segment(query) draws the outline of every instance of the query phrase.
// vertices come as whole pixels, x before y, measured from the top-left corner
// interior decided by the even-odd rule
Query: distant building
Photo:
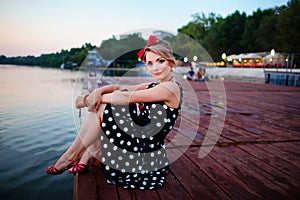
[[[158,31],[153,31],[153,36],[155,36],[159,39],[163,39],[167,37],[173,37],[174,35],[170,33],[165,31],[161,31],[157,30]]]
[[[97,50],[92,50],[88,51],[88,54],[85,61],[86,61],[87,66],[107,66],[108,62],[104,59],[103,58],[99,53]]]
[[[120,41],[121,39],[125,39],[129,37],[129,36],[133,34],[122,34],[118,36],[120,37]],[[134,33],[138,35],[138,37],[140,37],[141,39],[142,35],[140,32],[136,32],[138,33]]]

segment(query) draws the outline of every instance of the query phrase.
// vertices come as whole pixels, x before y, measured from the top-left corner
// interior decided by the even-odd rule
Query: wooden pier
[[[173,130],[168,136],[166,141],[168,148],[168,156],[181,155],[178,159],[172,162],[165,185],[161,189],[151,190],[124,189],[106,183],[99,166],[90,167],[89,171],[74,176],[74,199],[78,200],[119,199],[139,199],[146,200],[167,199],[250,199],[298,199],[300,195],[300,88],[276,85],[247,83],[243,82],[224,81],[226,100],[226,108],[222,102],[211,102],[211,90],[220,90],[220,87],[208,87],[206,83],[189,82],[193,89],[185,91],[185,100],[183,109],[188,112],[181,116]],[[226,116],[224,125],[220,123],[215,126],[222,126],[222,131],[217,141],[213,141],[205,145],[213,147],[206,157],[200,158],[199,151],[207,134],[211,120],[215,117],[212,111],[216,106],[221,109],[226,109]],[[145,78],[127,78],[128,84],[132,83],[145,82]],[[117,78],[104,78],[101,84],[113,83],[117,81]],[[199,106],[200,118],[194,118],[195,106]],[[197,125],[197,132],[189,131],[191,127]],[[193,95],[197,95],[197,101],[190,101]],[[213,80],[208,83],[212,85],[221,83]],[[180,135],[180,139],[176,139],[175,135]],[[183,84],[188,84],[182,80]]]

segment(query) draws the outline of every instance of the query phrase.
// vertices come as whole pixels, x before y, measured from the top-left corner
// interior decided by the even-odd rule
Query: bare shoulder
[[[160,86],[166,88],[168,92],[166,92],[166,95],[168,95],[167,101],[166,99],[165,102],[169,107],[176,108],[179,106],[180,102],[180,90],[179,85],[175,82],[168,81],[168,82],[161,83]]]
[[[160,84],[162,87],[165,87],[170,90],[177,93],[178,92],[179,94],[180,90],[179,86],[176,82],[172,81],[166,81],[168,82],[164,82]]]

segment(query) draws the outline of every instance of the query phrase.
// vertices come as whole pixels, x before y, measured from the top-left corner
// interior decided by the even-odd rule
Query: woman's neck
[[[171,74],[168,76],[163,80],[159,80],[160,83],[164,82],[173,81],[174,81],[174,77],[173,73],[169,73]]]

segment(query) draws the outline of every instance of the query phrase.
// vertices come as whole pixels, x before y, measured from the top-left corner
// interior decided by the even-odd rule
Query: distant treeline
[[[24,65],[33,66],[50,67],[59,68],[62,63],[68,64],[66,63],[74,63],[78,64],[82,63],[86,56],[88,51],[95,48],[96,47],[90,44],[91,43],[87,43],[80,48],[71,48],[71,50],[61,50],[60,52],[47,54],[43,54],[40,56],[34,57],[36,56],[26,56],[10,57],[6,57],[3,55],[0,56],[0,64],[7,64]]]
[[[287,4],[282,6],[263,10],[259,9],[248,16],[244,13],[237,11],[230,15],[224,18],[213,13],[207,15],[198,13],[193,15],[193,19],[185,25],[177,30],[178,32],[186,34],[202,45],[212,58],[216,61],[221,60],[222,53],[228,54],[226,55],[253,52],[269,52],[274,48],[276,52],[295,53],[300,53],[300,0],[290,0]],[[61,52],[46,54],[39,56],[26,56],[10,57],[0,56],[0,64],[10,64],[49,67],[54,67],[58,68],[63,63],[76,63],[79,67],[87,55],[88,51],[97,47],[86,42],[81,48],[73,48],[70,50],[61,50]],[[101,45],[97,49],[103,58],[109,60],[113,60],[123,55],[119,60],[119,62],[126,60],[136,60],[136,54],[137,50],[144,46],[146,41],[137,34],[133,34],[128,37],[123,39],[116,39],[115,36],[107,40],[102,41]],[[300,67],[300,61],[297,57],[294,61]],[[189,49],[189,43],[184,47]],[[172,38],[167,39],[172,41]]]
[[[295,53],[300,53],[300,0],[290,0],[287,4],[282,6],[264,10],[259,9],[249,16],[244,13],[240,13],[237,11],[225,18],[217,16],[213,13],[210,13],[207,18],[204,14],[197,14],[193,15],[193,20],[178,30],[180,32],[190,36],[201,44],[212,57],[215,60],[221,60],[222,53],[226,53],[227,55],[254,52],[269,52],[274,48],[276,52]]]

